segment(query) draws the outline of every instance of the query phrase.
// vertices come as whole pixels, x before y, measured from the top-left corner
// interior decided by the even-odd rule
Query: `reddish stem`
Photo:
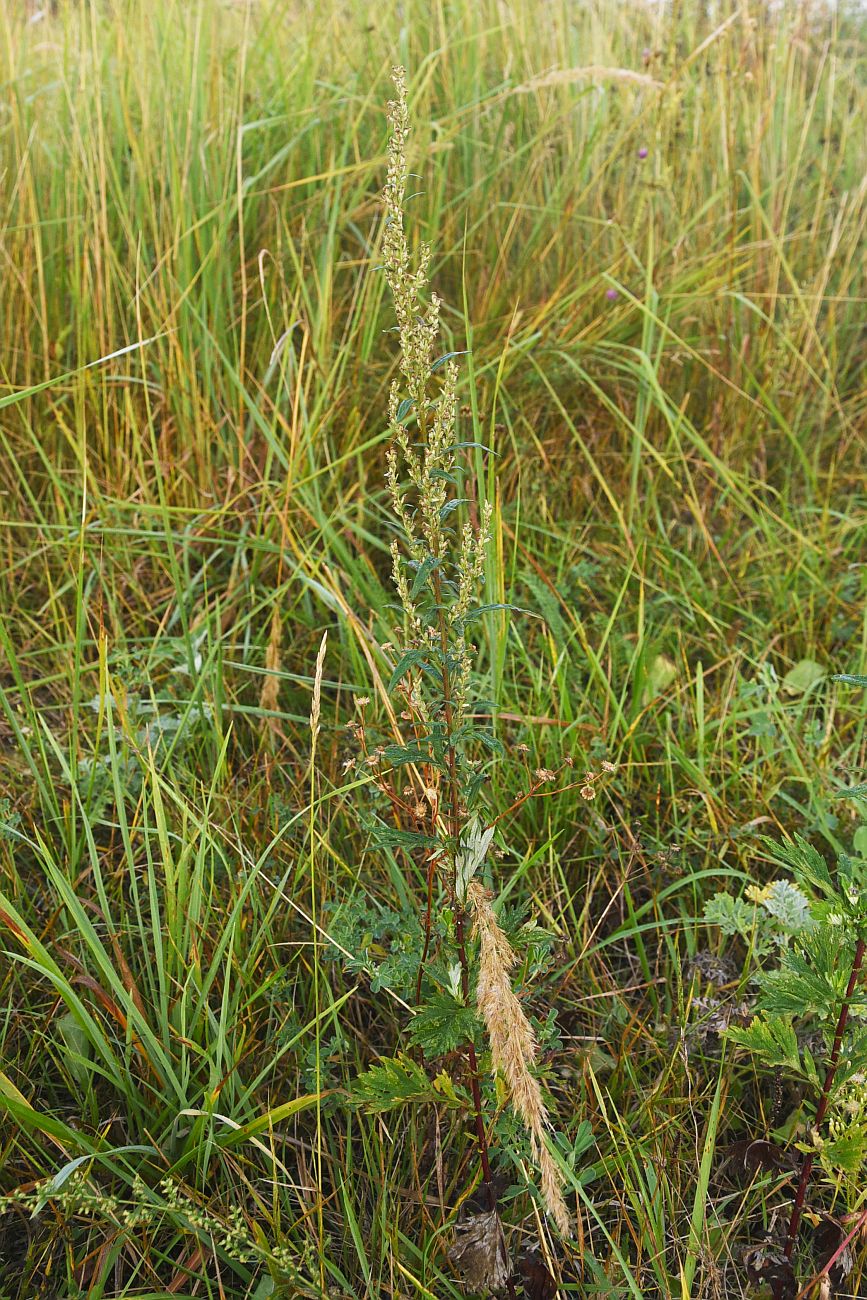
[[[446,731],[449,798],[448,821],[453,853],[457,851],[460,838],[460,794],[455,747],[453,738],[454,724],[450,676],[448,668],[448,632],[442,609],[442,591],[439,570],[434,570],[433,581],[436,604],[440,609],[439,626],[442,661],[443,708]],[[490,1210],[496,1212],[498,1205],[490,1164],[488,1142],[484,1122],[478,1063],[474,1045],[471,1039],[466,1045],[477,1147]],[[464,1002],[469,1004],[469,963],[466,947],[464,910],[460,901],[455,897],[455,933],[461,972],[461,983]],[[518,1300],[510,1275],[506,1283],[509,1300]]]
[[[860,938],[856,946],[851,974],[840,1012],[829,1062],[815,1119],[815,1129],[820,1129],[828,1109],[832,1087],[838,1066],[843,1037],[848,1019],[850,1005],[860,973],[867,944]],[[794,1249],[814,1161],[814,1152],[804,1153],[800,1176],[788,1229],[785,1253],[787,1259],[791,1260]]]
[[[427,889],[424,931],[424,939],[423,950],[418,969],[416,987],[416,1003],[420,1005],[422,983],[426,962],[429,954],[432,932],[433,887],[437,860],[437,855],[432,853],[429,860],[427,876]]]

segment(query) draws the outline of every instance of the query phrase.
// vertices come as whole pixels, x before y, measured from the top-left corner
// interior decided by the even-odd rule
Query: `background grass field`
[[[863,699],[822,676],[867,665],[864,325],[865,93],[863,19],[809,5],[572,3],[165,0],[59,4],[45,14],[9,0],[0,5],[0,331],[0,762],[2,766],[0,1190],[25,1189],[65,1169],[40,1215],[12,1205],[0,1220],[2,1297],[459,1296],[445,1253],[449,1226],[474,1177],[470,1138],[451,1112],[383,1121],[346,1105],[352,1078],[398,1042],[408,1013],[334,947],[381,942],[363,929],[377,907],[398,911],[423,884],[404,859],[372,852],[360,822],[365,784],[343,770],[357,697],[381,720],[395,622],[382,456],[394,344],[378,259],[390,65],[409,69],[417,184],[409,225],[435,248],[433,276],[462,368],[462,430],[498,454],[474,452],[475,494],[496,504],[485,597],[533,612],[485,617],[479,682],[509,756],[491,766],[490,802],[505,809],[538,767],[619,765],[592,806],[577,791],[527,802],[507,825],[501,885],[555,935],[557,960],[529,1003],[542,1020],[555,1007],[562,1040],[547,1061],[561,1129],[572,1142],[584,1238],[570,1248],[552,1241],[527,1190],[506,1201],[515,1242],[538,1239],[563,1270],[563,1295],[720,1298],[747,1293],[741,1249],[761,1232],[781,1172],[733,1173],[727,1150],[783,1121],[788,1103],[721,1048],[709,1020],[721,995],[694,966],[720,942],[699,920],[708,893],[764,875],[761,833],[800,830],[828,848],[850,847],[860,825],[834,795],[867,768]],[[327,629],[322,734],[311,762],[311,671]]]

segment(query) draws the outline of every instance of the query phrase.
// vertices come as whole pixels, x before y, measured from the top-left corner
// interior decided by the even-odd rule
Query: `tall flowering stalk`
[[[452,739],[465,722],[471,661],[465,622],[484,571],[485,553],[490,539],[491,505],[486,502],[478,531],[469,520],[463,525],[457,555],[453,555],[452,513],[462,503],[454,490],[457,485],[455,432],[458,369],[452,355],[441,358],[441,383],[434,381],[434,354],[439,336],[441,301],[434,291],[427,295],[431,247],[423,242],[415,261],[408,246],[403,213],[408,177],[406,148],[409,129],[404,70],[396,68],[394,77],[398,98],[389,105],[390,134],[388,177],[383,196],[385,208],[384,269],[395,307],[400,348],[400,377],[392,382],[388,413],[394,440],[387,452],[387,481],[394,510],[402,527],[406,555],[396,539],[392,543],[393,577],[414,636],[420,644],[438,639],[443,683],[443,712],[453,757],[457,751]],[[432,591],[437,605],[434,623],[423,616],[418,598]],[[420,695],[413,699],[424,721],[431,722]],[[410,442],[410,428],[414,425],[417,436]],[[443,607],[442,594],[449,595],[449,604]],[[461,809],[455,806],[455,830]],[[410,583],[408,568],[415,573]]]
[[[555,1223],[566,1236],[572,1231],[558,1172],[543,1140],[547,1114],[537,1078],[537,1048],[532,1029],[511,987],[510,972],[517,960],[481,886],[473,879],[482,868],[495,832],[475,811],[481,784],[481,753],[497,748],[494,737],[475,723],[470,695],[475,648],[467,630],[484,607],[478,604],[491,528],[492,507],[485,503],[477,517],[458,522],[467,501],[462,492],[461,449],[456,435],[458,370],[453,353],[437,358],[441,301],[429,288],[430,247],[424,243],[414,256],[405,233],[404,212],[409,174],[407,156],[409,125],[404,71],[394,70],[397,96],[389,106],[390,135],[385,205],[384,269],[395,307],[400,352],[399,373],[391,386],[389,412],[392,440],[387,453],[387,485],[402,537],[391,545],[393,577],[405,616],[407,640],[398,657],[389,688],[402,695],[406,744],[384,747],[367,760],[381,763],[379,784],[390,800],[400,830],[391,842],[424,856],[428,873],[425,935],[416,984],[416,1000],[420,1005],[413,1040],[432,1056],[447,1043],[443,1006],[452,998],[456,1024],[466,1025],[474,1001],[490,1038],[492,1063],[511,1090],[513,1107],[529,1132],[531,1150],[540,1167],[542,1196]],[[444,891],[456,963],[439,965],[452,973],[445,994],[438,994],[435,1042],[424,1041],[425,965],[430,955],[432,906],[438,891]],[[471,1033],[463,1039],[478,1154],[492,1212],[496,1209],[478,1060]],[[470,925],[481,947],[478,972],[470,967]],[[397,770],[409,774],[402,789],[393,777]]]

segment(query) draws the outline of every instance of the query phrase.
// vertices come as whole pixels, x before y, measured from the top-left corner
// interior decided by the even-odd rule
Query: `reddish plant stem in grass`
[[[826,1262],[820,1272],[814,1275],[810,1280],[799,1292],[794,1300],[806,1300],[810,1293],[824,1278],[828,1276],[831,1270],[844,1253],[852,1241],[861,1231],[867,1221],[867,1209],[858,1216],[853,1228],[849,1232],[834,1252]]]
[[[822,1092],[816,1114],[814,1128],[820,1129],[828,1109],[831,1091],[838,1066],[844,1032],[847,1024],[850,1005],[861,970],[867,945],[863,939],[859,939],[856,946],[851,974],[840,1012]],[[810,1152],[803,1155],[800,1176],[789,1223],[785,1251],[786,1258],[791,1260],[794,1249],[814,1161],[814,1154]]]
[[[433,579],[436,604],[440,610],[439,617],[440,650],[442,658],[443,710],[446,730],[449,801],[448,818],[449,833],[453,848],[453,854],[457,852],[460,835],[460,796],[454,740],[454,716],[451,691],[451,680],[448,665],[448,627],[442,609],[442,592],[439,572],[435,571]],[[474,1116],[476,1143],[490,1211],[496,1212],[498,1208],[497,1197],[493,1181],[483,1113],[478,1063],[473,1041],[466,1043],[466,1052]],[[469,1004],[470,986],[469,963],[466,947],[465,912],[461,902],[455,897],[455,933],[461,972],[461,986],[465,1003]],[[514,1285],[510,1276],[507,1281],[508,1300],[517,1300]],[[432,889],[427,900],[430,910],[432,899]],[[428,875],[432,888],[432,876]]]
[[[426,904],[424,926],[424,940],[423,949],[419,964],[416,985],[416,1004],[421,1004],[421,990],[423,977],[431,942],[432,926],[433,889],[437,860],[437,856],[434,852],[430,857],[428,866],[426,888]]]

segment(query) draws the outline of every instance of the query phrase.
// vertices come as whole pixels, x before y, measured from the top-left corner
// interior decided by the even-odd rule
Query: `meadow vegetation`
[[[867,216],[865,19],[844,6],[452,0],[375,5],[359,0],[62,0],[43,9],[0,0],[0,329],[0,1298],[460,1297],[496,1280],[511,1295],[624,1297],[861,1296],[867,1293],[863,991],[867,618],[864,259]],[[407,69],[408,182],[400,200],[407,261],[384,214],[394,64]],[[401,366],[415,317],[401,296],[424,241],[438,306],[426,373]],[[845,1037],[823,1110],[824,1076],[841,1020]],[[801,1182],[804,1202],[788,1264],[785,1239]]]

